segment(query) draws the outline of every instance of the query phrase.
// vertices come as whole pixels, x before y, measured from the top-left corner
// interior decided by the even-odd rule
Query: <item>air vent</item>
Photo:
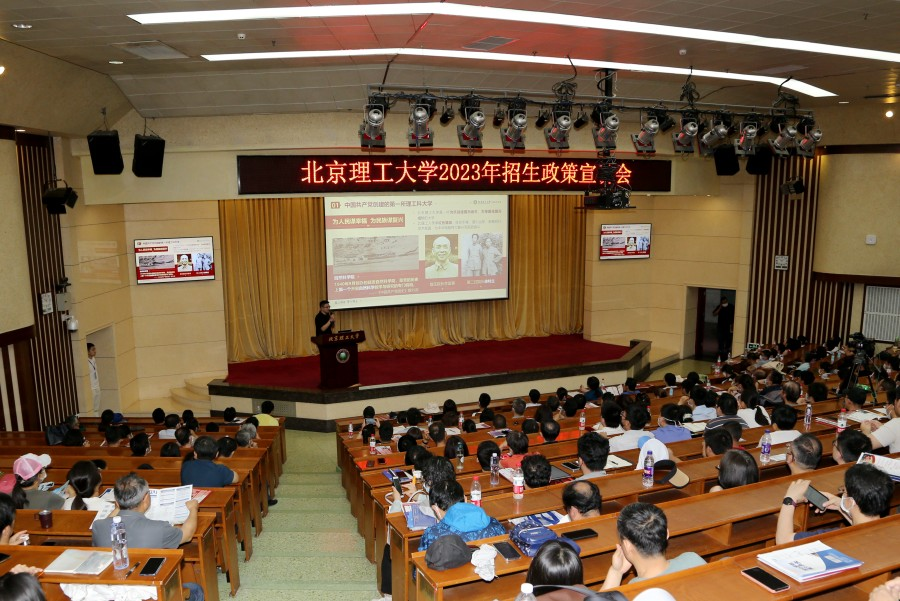
[[[150,61],[151,60],[186,59],[188,56],[173,48],[157,40],[143,41],[111,44],[115,47]]]
[[[463,46],[464,49],[487,51],[492,50],[517,40],[514,39],[496,36],[490,36]]]

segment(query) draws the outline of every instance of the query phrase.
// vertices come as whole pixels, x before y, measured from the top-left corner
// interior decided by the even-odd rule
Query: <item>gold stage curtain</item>
[[[366,350],[414,349],[479,340],[575,333],[583,330],[585,250],[584,213],[580,195],[510,195],[510,299],[371,309],[338,312],[337,321],[339,329],[366,330]],[[219,203],[229,362],[314,354],[314,318],[320,300],[325,297],[324,211],[321,198],[223,200]]]

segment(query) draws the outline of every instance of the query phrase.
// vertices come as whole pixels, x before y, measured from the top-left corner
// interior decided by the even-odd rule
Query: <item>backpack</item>
[[[553,531],[531,519],[527,519],[517,524],[510,533],[510,539],[527,557],[534,557],[542,544],[548,541],[557,539],[558,535]]]

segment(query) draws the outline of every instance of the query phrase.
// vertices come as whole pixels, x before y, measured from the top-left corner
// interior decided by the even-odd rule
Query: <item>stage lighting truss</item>
[[[738,138],[734,140],[735,153],[740,156],[756,155],[756,139],[759,129],[757,121],[744,121],[741,124]]]
[[[660,124],[655,116],[648,116],[647,120],[642,123],[641,129],[640,133],[631,136],[635,151],[639,154],[655,154],[655,138],[660,129]]]
[[[471,95],[464,98],[461,104],[460,113],[467,122],[463,125],[458,125],[457,128],[458,139],[460,147],[469,149],[482,148],[482,130],[485,126],[486,118],[484,114],[480,109],[480,100]]]
[[[800,132],[800,138],[797,142],[796,151],[798,155],[808,158],[814,158],[816,148],[822,137],[823,133],[821,129],[817,128],[815,122],[812,118],[806,117],[799,122],[797,128]]]
[[[412,106],[410,112],[409,121],[410,125],[408,130],[407,139],[410,147],[429,147],[433,146],[433,131],[427,126],[434,112],[434,105],[429,103],[420,101],[420,103]]]
[[[366,148],[385,148],[386,134],[384,130],[384,125],[386,105],[371,103],[365,106],[364,119],[362,124],[359,129],[359,134],[361,147]]]
[[[681,154],[694,153],[694,141],[699,132],[698,118],[695,114],[689,113],[685,113],[682,118],[680,131],[672,134],[673,147],[675,152]]]

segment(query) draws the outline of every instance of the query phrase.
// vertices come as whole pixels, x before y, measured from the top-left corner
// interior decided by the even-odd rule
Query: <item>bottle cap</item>
[[[530,583],[526,583],[521,584],[520,592],[522,593],[529,594],[533,594],[533,585]]]
[[[113,523],[117,524],[120,523],[121,523],[121,518],[120,516],[117,516],[113,517]]]

